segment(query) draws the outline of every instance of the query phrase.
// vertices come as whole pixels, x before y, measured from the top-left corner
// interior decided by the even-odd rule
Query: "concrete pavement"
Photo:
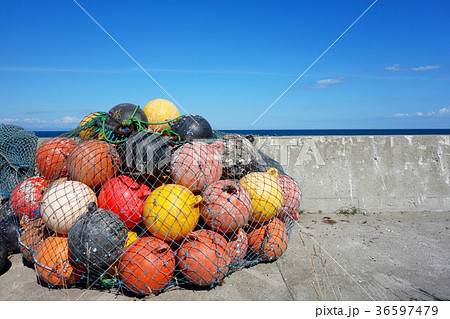
[[[229,301],[240,300],[313,300],[450,300],[450,256],[448,249],[450,242],[450,212],[405,212],[403,213],[376,213],[348,215],[338,214],[306,213],[301,216],[298,224],[294,227],[286,253],[276,262],[260,264],[234,273],[225,279],[222,285],[211,289],[200,289],[173,287],[159,295],[147,297],[143,300],[225,300]],[[0,300],[82,300],[86,301],[131,300],[136,298],[111,289],[112,291],[80,288],[60,289],[50,289],[42,286],[38,283],[33,269],[24,265],[20,254],[16,254],[0,276]]]

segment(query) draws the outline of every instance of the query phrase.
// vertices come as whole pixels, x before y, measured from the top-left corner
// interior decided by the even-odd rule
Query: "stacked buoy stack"
[[[236,134],[226,134],[213,130],[206,119],[198,115],[180,115],[175,106],[167,100],[157,99],[150,102],[142,109],[137,105],[126,103],[116,105],[107,112],[97,112],[86,115],[77,129],[43,143],[36,152],[36,164],[39,174],[23,181],[12,191],[11,208],[20,224],[20,248],[25,259],[34,264],[38,278],[49,287],[67,287],[78,282],[86,282],[90,285],[122,288],[141,296],[160,293],[170,286],[186,283],[202,286],[213,287],[240,268],[277,260],[286,251],[293,222],[297,217],[302,194],[297,182],[275,168],[266,169],[266,163],[261,166],[259,152],[246,137]]]

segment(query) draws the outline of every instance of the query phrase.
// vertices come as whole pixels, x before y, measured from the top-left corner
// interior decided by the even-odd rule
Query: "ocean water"
[[[251,134],[251,135],[272,136],[344,136],[367,135],[450,135],[450,129],[296,129],[298,130],[290,129],[284,130],[220,130],[221,132],[234,133],[246,135]],[[55,137],[64,134],[66,131],[35,131],[35,134],[39,137]]]

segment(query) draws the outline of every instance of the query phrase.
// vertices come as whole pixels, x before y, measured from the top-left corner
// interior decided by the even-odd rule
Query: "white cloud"
[[[325,79],[316,81],[314,84],[307,86],[303,86],[295,87],[292,89],[326,89],[333,85],[341,83],[348,82],[348,80],[344,77],[335,77],[337,78]]]
[[[445,115],[450,114],[450,107],[446,108],[441,108],[438,112],[438,114],[442,116]]]
[[[438,112],[432,111],[424,113],[422,112],[418,112],[410,114],[411,113],[398,113],[393,115],[389,115],[385,117],[388,118],[400,118],[419,117],[440,117],[450,115],[450,107],[446,108],[441,108]]]
[[[433,66],[429,65],[425,66],[414,67],[408,68],[401,68],[399,64],[394,64],[394,65],[386,67],[384,69],[392,72],[407,71],[422,72],[433,70],[442,67],[437,65]]]
[[[418,117],[423,116],[423,114],[422,112],[418,112],[413,114],[405,113],[399,113],[392,115],[387,116],[385,117],[392,118],[401,118],[414,117]]]
[[[13,123],[19,121],[19,119],[15,118],[3,118],[5,119],[0,119],[0,122],[3,123]]]
[[[54,120],[54,123],[59,123],[66,124],[77,123],[81,122],[79,121],[81,120],[75,117],[66,116],[61,119],[58,119]]]
[[[48,120],[37,118],[21,118],[23,119],[15,118],[6,118],[0,119],[0,123],[21,125],[28,126],[37,126],[41,128],[44,127],[49,127],[50,125],[54,125],[61,126],[69,124],[77,124],[81,121],[77,117],[66,116],[60,119]]]
[[[400,67],[400,65],[396,64],[391,66],[385,67],[386,71],[387,70],[395,72],[403,70]]]
[[[330,79],[320,80],[316,82],[316,86],[319,88],[326,88],[331,85],[340,83],[345,82],[341,79],[337,78],[333,79]]]
[[[45,120],[40,119],[36,118],[26,118],[22,120],[26,123],[47,123],[47,121]]]
[[[440,68],[440,66],[418,66],[420,67],[415,67],[409,68],[413,71],[427,71]]]

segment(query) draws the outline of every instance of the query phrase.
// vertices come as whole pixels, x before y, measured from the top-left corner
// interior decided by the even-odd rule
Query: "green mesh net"
[[[280,165],[257,150],[249,138],[241,135],[213,131],[202,117],[189,115],[177,117],[164,122],[150,123],[145,117],[139,118],[140,107],[128,107],[128,113],[118,107],[112,112],[97,112],[86,117],[78,128],[61,136],[47,140],[37,149],[35,161],[39,174],[25,180],[17,186],[13,193],[27,194],[27,200],[22,196],[12,197],[11,206],[20,222],[21,229],[19,242],[24,258],[34,263],[37,276],[41,282],[51,287],[67,287],[80,284],[84,287],[116,288],[140,296],[160,293],[172,286],[188,285],[213,287],[238,270],[264,262],[271,262],[279,258],[286,252],[293,223],[298,217],[301,194],[298,184],[282,170]],[[159,131],[149,129],[162,123],[169,125]]]

